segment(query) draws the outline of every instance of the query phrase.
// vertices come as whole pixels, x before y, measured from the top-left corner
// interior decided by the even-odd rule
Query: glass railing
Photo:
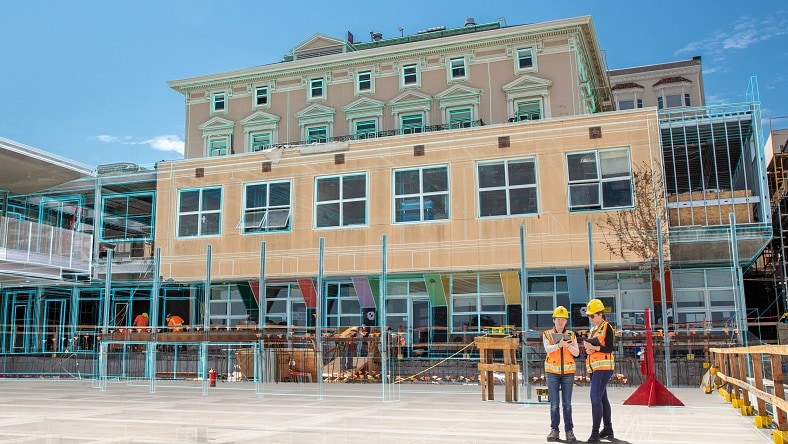
[[[89,272],[90,268],[92,252],[92,235],[75,231],[12,218],[0,217],[0,259],[9,262],[60,268],[76,272]]]

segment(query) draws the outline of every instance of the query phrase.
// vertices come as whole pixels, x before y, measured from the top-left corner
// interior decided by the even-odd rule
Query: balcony
[[[71,230],[5,217],[0,217],[0,274],[28,275],[38,277],[60,279],[63,272],[72,273],[88,273],[90,269],[92,250],[92,235]]]

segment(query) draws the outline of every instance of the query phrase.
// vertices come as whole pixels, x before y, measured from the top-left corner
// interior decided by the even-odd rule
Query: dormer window
[[[517,72],[524,71],[535,71],[535,61],[534,59],[533,48],[525,48],[517,49],[516,52],[515,67]]]
[[[402,75],[402,82],[404,86],[413,85],[418,85],[418,69],[416,64],[412,64],[403,66]]]
[[[267,86],[261,86],[255,88],[255,106],[267,106],[269,103],[269,94]]]
[[[451,79],[466,78],[466,69],[465,60],[464,56],[459,58],[455,58],[450,60],[450,75]]]
[[[367,92],[372,90],[372,75],[371,71],[364,71],[359,73],[358,72],[357,83],[357,87],[359,92]]]
[[[226,93],[214,93],[212,97],[212,113],[220,113],[225,112],[226,108],[225,104],[226,98]]]
[[[310,80],[310,99],[323,98],[324,96],[324,79],[320,78]]]

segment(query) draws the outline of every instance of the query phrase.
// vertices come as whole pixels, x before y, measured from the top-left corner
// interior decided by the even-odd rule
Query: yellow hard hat
[[[569,314],[567,309],[563,306],[559,306],[554,309],[552,316],[554,318],[564,318],[568,319],[569,318]]]
[[[142,312],[142,316],[148,318],[149,316],[147,312],[143,313]]]
[[[604,305],[601,300],[597,299],[593,299],[588,302],[586,309],[586,314],[594,314],[599,313],[604,311],[605,309]]]

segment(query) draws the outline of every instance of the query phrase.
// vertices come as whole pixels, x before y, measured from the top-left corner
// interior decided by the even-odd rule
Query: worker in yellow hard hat
[[[614,372],[613,344],[615,335],[613,329],[607,321],[605,315],[605,308],[603,302],[598,299],[591,299],[586,306],[586,313],[592,325],[588,338],[582,343],[587,354],[586,367],[591,376],[590,396],[592,408],[592,433],[587,442],[598,442],[603,438],[614,440],[611,418],[611,409],[607,394],[607,385]],[[604,427],[600,430],[602,423]]]
[[[136,316],[132,324],[136,327],[147,327],[149,324],[149,317],[147,311]],[[137,332],[150,331],[149,329],[145,328],[137,328],[136,330]]]
[[[569,317],[568,310],[562,306],[557,306],[552,315],[554,327],[543,332],[543,342],[546,354],[545,363],[545,374],[550,404],[550,415],[551,429],[546,441],[559,441],[560,409],[562,405],[566,442],[575,442],[576,440],[573,430],[571,399],[574,382],[575,366],[574,358],[580,355],[576,335],[566,328]]]

